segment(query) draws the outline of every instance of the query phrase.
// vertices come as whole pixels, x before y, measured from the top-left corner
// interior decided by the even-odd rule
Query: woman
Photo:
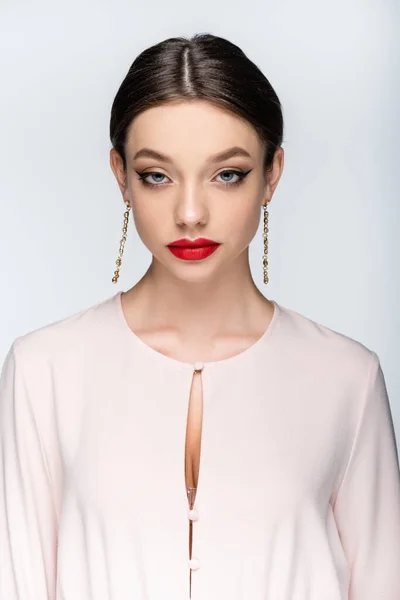
[[[0,385],[1,410],[2,600],[196,600],[400,600],[400,477],[395,435],[384,378],[377,354],[360,343],[265,297],[256,287],[249,268],[248,247],[258,228],[261,207],[264,211],[264,283],[268,283],[268,206],[283,171],[283,122],[280,101],[267,79],[235,44],[207,34],[165,40],[138,55],[118,91],[112,107],[110,163],[126,205],[122,238],[113,283],[118,281],[131,207],[139,237],[152,254],[151,266],[138,283],[85,310],[15,339],[5,360]]]

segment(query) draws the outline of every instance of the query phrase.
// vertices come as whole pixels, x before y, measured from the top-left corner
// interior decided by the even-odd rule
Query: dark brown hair
[[[110,124],[110,137],[112,145],[120,154],[126,170],[125,144],[129,128],[134,118],[141,112],[149,108],[170,102],[195,99],[206,100],[233,113],[237,117],[253,125],[265,149],[264,167],[270,170],[276,149],[281,146],[283,139],[283,121],[282,108],[277,95],[270,83],[261,71],[244,53],[239,47],[226,39],[209,34],[194,34],[191,38],[179,37],[169,38],[142,51],[133,62],[116,95],[112,105]]]

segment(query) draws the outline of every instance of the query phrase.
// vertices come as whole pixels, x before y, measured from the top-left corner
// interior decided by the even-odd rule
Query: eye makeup
[[[226,169],[217,174],[216,177],[217,177],[223,174],[235,175],[239,178],[236,181],[220,182],[222,186],[227,187],[240,185],[252,170],[244,171],[232,169]],[[156,176],[167,177],[165,174],[157,171],[142,171],[142,172],[135,170],[142,184],[148,187],[153,188],[159,188],[169,184],[164,182],[158,183],[152,183],[147,181],[147,177],[152,176]]]

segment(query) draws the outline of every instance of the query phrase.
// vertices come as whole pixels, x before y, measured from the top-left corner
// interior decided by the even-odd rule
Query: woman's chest
[[[279,513],[307,497],[328,500],[341,465],[341,453],[337,443],[344,414],[344,405],[327,392],[313,387],[311,380],[307,385],[271,377],[268,381],[254,373],[249,380],[231,372],[230,377],[217,376],[205,367],[194,372],[159,373],[159,377],[149,377],[147,373],[126,374],[115,385],[107,378],[86,387],[85,409],[80,412],[74,435],[63,434],[64,454],[68,461],[66,472],[75,493],[98,510],[138,511],[155,513],[160,505],[181,507],[187,504],[186,486],[197,487],[196,505],[212,500],[215,509],[228,510],[241,517],[259,512],[259,516]]]

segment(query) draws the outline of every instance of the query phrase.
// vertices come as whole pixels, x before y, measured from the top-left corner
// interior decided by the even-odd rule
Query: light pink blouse
[[[364,345],[274,301],[274,315],[268,329],[249,349],[224,360],[202,363],[203,421],[199,477],[194,504],[190,509],[185,482],[184,457],[188,401],[194,366],[163,355],[143,342],[126,324],[118,292],[100,303],[15,339],[6,357],[0,378],[0,472],[1,600],[188,600],[190,572],[193,600],[400,600],[400,480],[398,452],[384,377],[377,354]],[[188,554],[189,521],[193,526],[192,559]]]

